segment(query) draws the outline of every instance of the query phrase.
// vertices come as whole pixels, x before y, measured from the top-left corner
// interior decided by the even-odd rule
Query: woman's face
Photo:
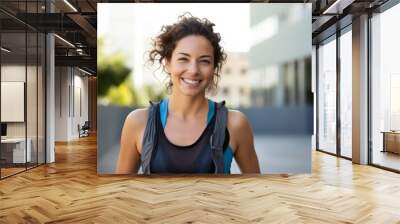
[[[171,78],[173,85],[173,91],[178,91],[182,94],[189,96],[195,96],[199,94],[204,94],[205,90],[212,81],[214,73],[214,63],[213,48],[208,39],[200,35],[189,35],[178,41],[175,48],[172,53],[171,59],[166,61],[166,70],[171,74]]]

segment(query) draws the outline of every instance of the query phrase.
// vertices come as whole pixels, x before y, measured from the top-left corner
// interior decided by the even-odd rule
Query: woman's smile
[[[185,78],[181,78],[181,83],[182,83],[186,86],[190,88],[195,88],[199,87],[202,80],[198,80]]]

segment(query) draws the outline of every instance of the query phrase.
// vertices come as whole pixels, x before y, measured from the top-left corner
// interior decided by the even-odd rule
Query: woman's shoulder
[[[240,129],[244,127],[249,125],[249,122],[245,114],[242,112],[238,110],[228,109],[228,114],[227,123],[228,129],[230,132],[235,131],[240,131]],[[213,103],[217,102],[210,99],[207,99],[211,102],[215,102]]]
[[[141,108],[131,111],[127,116],[125,122],[129,127],[136,128],[146,126],[148,114],[148,108]]]
[[[132,143],[134,145],[139,154],[140,154],[141,150],[141,143],[143,134],[147,124],[148,109],[146,108],[142,108],[144,109],[136,109],[132,111],[126,116],[122,131],[121,138],[121,145],[132,147]]]
[[[238,110],[234,110],[230,109],[228,111],[228,129],[230,126],[230,129],[235,130],[239,130],[245,126],[249,125],[249,122],[245,114],[242,112]]]
[[[125,122],[129,124],[127,125],[135,126],[137,129],[138,125],[140,127],[145,127],[147,123],[150,105],[148,107],[140,108],[136,109],[132,111],[126,116],[126,120]],[[168,99],[164,99],[155,104],[151,104],[154,106],[157,105],[161,105],[162,108],[162,103],[166,101]]]
[[[228,112],[227,127],[229,132],[230,138],[231,136],[230,144],[235,153],[239,145],[242,145],[243,142],[247,142],[247,139],[252,138],[252,134],[250,122],[248,120],[246,116],[243,112],[237,110],[233,110],[229,109]]]

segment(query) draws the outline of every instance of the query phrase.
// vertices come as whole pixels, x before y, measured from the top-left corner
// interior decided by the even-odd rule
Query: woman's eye
[[[210,64],[210,61],[206,60],[202,60],[201,62],[203,63]]]
[[[187,59],[185,58],[179,58],[178,61],[187,61]]]

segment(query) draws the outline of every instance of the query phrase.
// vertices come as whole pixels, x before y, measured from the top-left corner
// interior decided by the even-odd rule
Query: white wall
[[[55,70],[55,141],[68,141],[68,127],[67,123],[69,114],[68,113],[68,106],[69,108],[68,101],[69,100],[68,93],[68,87],[70,83],[68,73],[68,67],[56,67]]]
[[[55,141],[67,141],[79,138],[78,128],[78,124],[83,125],[88,119],[88,78],[82,75],[85,75],[75,68],[69,67],[56,67],[56,87],[55,100],[56,132]],[[81,114],[80,111],[80,105],[81,107]]]
[[[72,138],[78,138],[79,133],[78,132],[78,123],[81,127],[83,125],[85,121],[88,121],[88,78],[86,77],[80,76],[84,73],[82,73],[78,70],[74,69],[74,80],[73,84],[74,86],[74,90],[72,98],[74,99],[74,108],[72,108],[74,113],[72,113],[71,127],[72,127],[70,134],[71,134]]]
[[[29,75],[36,72],[36,67],[32,66],[18,65],[14,64],[1,65],[1,82],[26,82],[25,77],[27,71]],[[28,125],[28,137],[30,137],[29,134],[36,130],[36,125],[31,123],[33,120],[36,124],[36,113],[32,113],[32,107],[36,108],[36,103],[33,105],[29,105],[30,103],[35,102],[36,98],[36,88],[27,88],[27,106],[31,106],[31,109],[26,111],[28,112],[27,117],[28,122],[30,122]],[[25,130],[26,122],[7,122],[7,137],[25,137]],[[28,80],[30,85],[36,85],[36,81],[32,80]],[[10,108],[1,108],[1,110],[6,110]]]
[[[2,65],[1,68],[1,81],[4,82],[25,82],[26,69],[25,65]],[[7,126],[7,135],[10,137],[25,137],[25,123],[23,122],[9,122]],[[1,108],[1,110],[6,110],[9,108]],[[32,69],[30,68],[32,67],[28,66],[28,70]],[[2,98],[4,97],[3,95]]]
[[[5,106],[3,101],[2,103],[2,114],[7,113],[19,113],[23,121],[13,122],[7,122],[7,137],[12,138],[24,138],[25,134],[29,140],[30,144],[32,160],[31,161],[36,162],[37,157],[39,159],[38,163],[44,163],[45,143],[44,136],[45,132],[44,127],[45,123],[44,116],[44,80],[44,75],[42,72],[42,67],[39,65],[38,67],[30,65],[26,66],[21,64],[4,64],[1,66],[2,98],[10,98],[6,95],[11,93],[7,92],[3,85],[3,82],[24,82],[26,89],[22,88],[23,89],[13,90],[19,92],[14,94],[23,94],[20,98],[21,102],[13,101],[9,103],[20,104],[18,108],[12,108],[16,105]],[[26,100],[25,98],[24,92],[26,90]],[[26,121],[25,118],[25,111],[26,113]]]

